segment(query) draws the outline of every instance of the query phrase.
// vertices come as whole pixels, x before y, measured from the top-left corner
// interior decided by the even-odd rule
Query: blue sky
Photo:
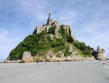
[[[109,0],[0,0],[0,61],[4,60],[8,55],[11,50],[16,47],[18,43],[22,41],[25,37],[32,33],[36,25],[40,26],[46,23],[46,19],[48,18],[48,14],[49,10],[52,14],[52,18],[57,21],[61,24],[67,24],[71,26],[72,28],[72,30],[77,39],[77,40],[85,42],[86,44],[92,46],[94,49],[98,45],[106,50],[106,56],[109,57],[109,51],[108,53],[109,48],[109,44],[108,46],[109,40]]]

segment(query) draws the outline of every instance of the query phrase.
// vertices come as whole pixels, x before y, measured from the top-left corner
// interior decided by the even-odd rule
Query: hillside
[[[76,56],[89,57],[93,57],[92,54],[93,48],[89,47],[91,46],[86,46],[85,43],[77,41],[75,37],[72,32],[71,27],[68,25],[58,25],[60,24],[56,21],[53,21],[50,14],[49,15],[49,16],[46,24],[41,27],[37,26],[36,27],[33,33],[34,34],[32,34],[28,36],[10,52],[8,59],[11,60],[21,60],[23,56],[23,54],[25,51],[30,52],[33,57],[42,56],[47,57],[51,57],[51,58],[55,56],[56,57],[61,58]]]

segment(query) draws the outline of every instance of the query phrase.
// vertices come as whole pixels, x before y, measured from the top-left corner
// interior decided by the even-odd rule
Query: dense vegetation
[[[95,50],[89,46],[86,46],[85,43],[77,41],[76,42],[72,42],[73,46],[74,44],[76,48],[77,47],[80,51],[81,49],[81,51],[84,55],[85,56],[92,56],[92,50]]]
[[[55,32],[56,26],[52,26],[54,27],[50,27],[48,31],[49,34],[55,34]]]
[[[61,34],[62,38],[55,38],[55,36],[54,37],[52,40],[49,34],[53,34],[55,35],[55,31],[56,27],[54,26],[52,27],[48,30],[48,32],[43,31],[40,33],[36,35],[37,34],[34,34],[30,35],[23,40],[16,48],[11,51],[9,57],[7,58],[11,60],[15,59],[13,60],[18,60],[22,58],[24,50],[25,51],[30,51],[32,55],[33,56],[34,56],[39,53],[41,52],[45,52],[52,49],[54,52],[58,52],[60,51],[64,52],[64,56],[68,56],[72,53],[69,52],[69,44],[71,44],[81,51],[81,53],[85,55],[86,56],[92,56],[91,53],[92,48],[89,48],[91,47],[85,45],[84,43],[76,41],[73,41],[72,37],[70,36],[68,36],[67,32],[66,34],[64,29],[63,26],[59,32]]]
[[[71,42],[73,41],[73,37],[72,39],[71,35],[69,35],[66,33],[64,28],[63,27],[62,25],[61,30],[59,30],[59,32],[64,40],[70,43]]]

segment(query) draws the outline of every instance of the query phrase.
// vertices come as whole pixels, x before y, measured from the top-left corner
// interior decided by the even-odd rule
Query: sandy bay
[[[38,63],[1,63],[0,66],[0,83],[108,83],[109,81],[109,66],[105,65],[104,63],[104,66],[102,61],[78,61],[76,62],[41,62],[37,64]]]

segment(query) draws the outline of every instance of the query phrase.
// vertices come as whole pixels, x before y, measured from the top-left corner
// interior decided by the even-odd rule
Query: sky
[[[72,30],[72,31],[76,37],[77,40],[81,41],[86,43],[86,45],[90,45],[92,47],[96,49],[96,48],[98,45],[106,51],[106,57],[109,57],[109,44],[108,46],[109,40],[109,0],[0,0],[0,61],[2,61],[7,58],[11,50],[15,48],[24,38],[33,32],[36,26],[40,26],[46,23],[46,21],[48,17],[48,13],[50,12],[52,13],[52,17],[53,19],[58,21],[60,25],[61,24],[66,24],[71,26]]]

